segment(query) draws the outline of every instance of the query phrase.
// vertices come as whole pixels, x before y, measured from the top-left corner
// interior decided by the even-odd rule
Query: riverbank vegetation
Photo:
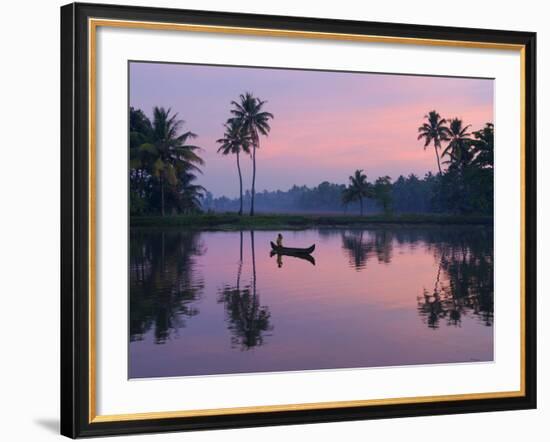
[[[165,217],[153,216],[132,216],[130,222],[132,227],[181,227],[202,229],[241,230],[255,229],[259,230],[282,229],[289,230],[315,227],[366,226],[373,224],[390,224],[394,225],[405,224],[439,224],[444,225],[455,224],[459,225],[470,224],[476,224],[487,225],[492,224],[492,217],[488,216],[431,214],[369,215],[370,216],[328,214],[312,215],[258,214],[253,217],[244,217],[234,213],[205,213]]]

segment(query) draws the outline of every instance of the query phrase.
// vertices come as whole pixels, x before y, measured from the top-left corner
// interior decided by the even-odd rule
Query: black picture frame
[[[70,438],[138,433],[229,428],[417,416],[536,408],[536,122],[536,33],[526,32],[338,20],[157,8],[72,3],[61,8],[61,433]],[[89,267],[90,246],[88,232],[90,222],[89,203],[90,198],[88,144],[89,136],[88,19],[92,17],[121,20],[225,26],[261,29],[274,29],[323,33],[333,33],[520,45],[524,46],[524,124],[524,277],[523,286],[525,294],[524,311],[524,396],[364,406],[285,411],[257,412],[213,416],[152,418],[101,422],[91,421],[89,358],[90,342]]]

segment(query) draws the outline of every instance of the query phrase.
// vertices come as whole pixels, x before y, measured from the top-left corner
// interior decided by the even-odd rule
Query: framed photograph
[[[61,7],[61,272],[61,433],[72,437],[289,424],[536,408],[535,33],[89,4],[72,4]]]

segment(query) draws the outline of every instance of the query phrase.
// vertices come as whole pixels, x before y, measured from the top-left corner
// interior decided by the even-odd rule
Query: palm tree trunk
[[[237,151],[236,155],[237,161],[237,165],[239,177],[240,191],[240,207],[238,213],[240,217],[242,215],[243,207],[243,197],[242,178],[239,157],[239,152]]]
[[[164,195],[164,181],[162,175],[160,176],[161,192],[161,214],[164,218],[165,214]]]
[[[436,156],[437,162],[439,173],[440,174],[442,174],[440,163],[440,161],[437,149],[437,146],[434,142],[434,149]]]
[[[363,200],[360,196],[359,200],[360,204],[360,215],[363,216]]]
[[[251,197],[251,201],[250,216],[254,216],[254,207],[255,187],[256,167],[256,142],[254,142],[253,147],[253,156],[252,154],[253,162],[253,174],[252,178]]]

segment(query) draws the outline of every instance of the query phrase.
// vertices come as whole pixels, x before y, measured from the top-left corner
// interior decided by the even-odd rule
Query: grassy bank
[[[463,216],[428,214],[380,215],[363,216],[343,215],[303,215],[281,214],[259,214],[253,217],[236,215],[231,213],[219,214],[182,215],[162,217],[158,216],[135,216],[130,219],[131,226],[140,227],[178,227],[219,230],[229,230],[254,229],[263,230],[280,229],[284,230],[320,227],[332,227],[359,226],[375,224],[391,224],[395,225],[404,224],[466,225],[471,224],[492,225],[494,218],[486,216]]]

